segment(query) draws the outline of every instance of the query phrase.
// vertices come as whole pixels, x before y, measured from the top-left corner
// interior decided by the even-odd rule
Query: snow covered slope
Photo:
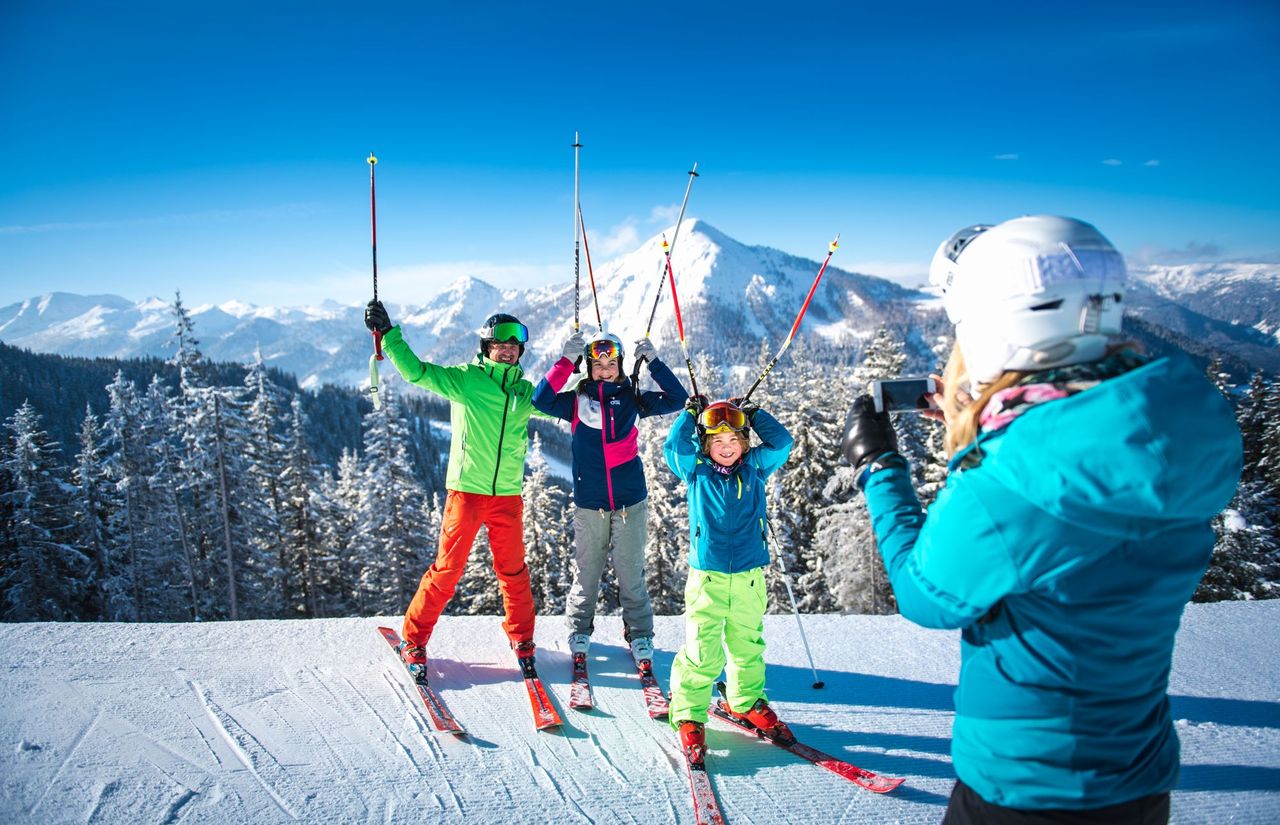
[[[561,732],[534,732],[525,695],[496,617],[445,617],[433,637],[431,673],[446,703],[470,732],[464,740],[431,732],[419,713],[416,695],[374,627],[387,618],[176,625],[14,624],[0,625],[0,743],[0,821],[7,823],[455,823],[665,823],[691,821],[688,786],[671,730],[648,718],[614,617],[601,618],[591,659],[598,709],[585,714],[567,709],[568,658],[561,618],[539,620],[539,667],[567,723]],[[715,723],[709,727],[709,764],[730,823],[937,823],[954,780],[948,755],[952,689],[958,668],[957,634],[916,628],[898,617],[826,616],[803,619],[827,688],[816,692],[792,616],[766,617],[770,695],[803,740],[872,770],[907,777],[905,786],[885,796],[874,795],[786,752]],[[1173,822],[1280,822],[1280,602],[1191,605],[1179,638],[1171,687],[1184,757],[1182,780],[1173,802]],[[665,687],[682,628],[678,617],[663,617],[658,626],[658,669]]]

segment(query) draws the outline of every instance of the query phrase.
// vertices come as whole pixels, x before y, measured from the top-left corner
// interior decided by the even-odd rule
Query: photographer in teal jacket
[[[1215,542],[1210,520],[1231,500],[1241,472],[1241,440],[1231,407],[1214,386],[1182,355],[1148,360],[1120,338],[1125,269],[1122,257],[1094,227],[1071,219],[1037,216],[963,230],[939,248],[930,271],[956,332],[956,344],[934,401],[946,426],[950,477],[925,517],[887,414],[875,412],[869,397],[855,399],[842,446],[864,492],[876,537],[902,615],[926,627],[964,629],[951,756],[958,777],[944,823],[1166,823],[1179,769],[1179,747],[1166,694],[1174,640],[1183,610],[1207,567]]]

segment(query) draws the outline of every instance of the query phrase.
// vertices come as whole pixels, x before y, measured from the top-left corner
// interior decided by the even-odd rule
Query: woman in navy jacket
[[[957,776],[945,823],[1166,822],[1179,768],[1179,746],[1166,696],[1172,651],[1182,612],[1205,570],[1215,543],[1210,521],[1232,498],[1241,470],[1241,440],[1230,405],[1183,355],[1149,360],[1119,338],[1125,273],[1123,258],[1094,227],[1076,220],[1038,215],[964,230],[938,248],[930,275],[956,328],[956,344],[935,401],[946,424],[950,477],[925,517],[889,421],[865,396],[856,400],[845,427],[844,449],[865,495],[878,545],[903,616],[927,627],[964,629],[951,756]]]
[[[563,355],[534,390],[533,405],[544,413],[571,422],[576,575],[567,600],[566,614],[570,624],[570,652],[585,656],[589,646],[601,578],[611,546],[627,638],[637,663],[652,660],[653,612],[644,579],[644,552],[647,541],[647,486],[638,450],[638,419],[680,411],[689,395],[669,368],[658,359],[656,350],[647,337],[637,342],[635,357],[646,361],[661,391],[637,392],[622,369],[623,348],[617,337],[603,332],[584,344],[581,334],[576,333],[564,344]],[[590,374],[575,389],[565,390],[579,358],[585,359]]]

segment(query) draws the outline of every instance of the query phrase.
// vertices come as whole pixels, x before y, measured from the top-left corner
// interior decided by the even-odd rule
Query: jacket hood
[[[980,465],[969,472],[981,472],[1049,514],[1125,538],[1141,538],[1167,528],[1169,521],[1205,521],[1220,512],[1233,497],[1242,467],[1241,437],[1230,404],[1185,356],[1176,356],[1157,360],[1070,397],[1046,403],[1025,412],[1005,428],[979,438],[978,446],[985,454]]]

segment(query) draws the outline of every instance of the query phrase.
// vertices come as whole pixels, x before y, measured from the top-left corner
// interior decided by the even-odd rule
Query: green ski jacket
[[[403,339],[401,328],[397,325],[385,334],[382,341],[384,351],[406,381],[436,393],[450,401],[452,434],[446,482],[446,489],[488,495],[521,495],[524,461],[528,445],[528,421],[533,411],[532,403],[533,385],[524,378],[522,367],[493,361],[478,354],[474,363],[445,367],[421,361]]]

